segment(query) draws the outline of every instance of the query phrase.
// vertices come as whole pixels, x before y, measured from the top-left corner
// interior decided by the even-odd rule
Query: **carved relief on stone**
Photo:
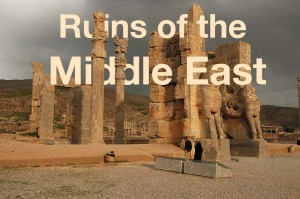
[[[115,52],[118,53],[127,53],[128,42],[128,38],[122,39],[121,39],[116,35],[114,38]]]
[[[256,95],[254,87],[251,85],[246,85],[239,90],[236,95],[230,85],[226,85],[221,87],[222,99],[222,105],[221,110],[224,118],[231,119],[235,118],[244,117],[248,124],[252,135],[253,139],[262,139],[262,133],[260,123],[260,103]]]
[[[104,24],[105,18],[105,14],[101,12],[94,12],[93,14],[95,25],[93,33],[93,40],[102,40],[106,41],[107,37],[107,32],[105,30],[105,22]]]
[[[223,139],[225,136],[222,126],[221,109],[221,101],[222,97],[218,86],[213,85],[210,81],[208,85],[201,85],[199,88],[198,94],[201,102],[201,111],[203,115],[208,123],[211,139],[216,139],[218,138]],[[206,67],[208,72],[203,74],[200,78],[209,79],[213,73],[211,69],[213,65],[210,65]]]

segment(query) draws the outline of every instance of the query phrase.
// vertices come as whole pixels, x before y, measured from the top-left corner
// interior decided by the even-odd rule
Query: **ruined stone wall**
[[[186,77],[187,57],[192,56],[205,56],[205,40],[199,36],[199,25],[195,24],[203,13],[203,12],[199,5],[194,4],[188,14],[188,23],[185,27],[185,38],[179,38],[179,34],[174,35],[171,39],[164,39],[159,36],[157,32],[152,33],[149,44],[150,72],[150,76],[154,67],[159,64],[166,64],[172,69],[172,79],[170,83],[164,86],[158,85],[152,80],[151,82],[150,99],[151,100],[150,107],[149,135],[157,135],[163,139],[163,142],[179,142],[184,135],[191,135],[199,137],[202,127],[199,117],[197,106],[197,86],[193,85],[187,85]],[[195,63],[194,67],[205,67],[204,63]],[[195,78],[199,78],[199,75],[195,74]]]
[[[93,71],[92,86],[83,85],[75,88],[75,82],[73,77],[68,85],[63,85],[61,78],[57,78],[57,85],[51,85],[50,80],[50,75],[43,74],[43,65],[37,62],[32,62],[34,76],[33,78],[32,101],[32,110],[30,118],[31,124],[31,131],[37,131],[41,139],[46,144],[54,144],[54,138],[53,124],[54,114],[54,107],[55,103],[54,99],[55,95],[55,86],[63,86],[72,88],[72,95],[69,101],[67,115],[66,113],[67,126],[66,128],[67,136],[72,137],[73,143],[86,143],[89,141],[93,143],[104,143],[103,138],[103,123],[104,101],[104,63],[106,56],[105,45],[107,34],[105,31],[105,23],[104,25],[105,14],[100,12],[95,12],[94,14],[95,26],[93,34],[93,39],[94,47],[92,51],[93,67]]]
[[[179,38],[177,34],[172,39],[166,39],[160,38],[157,32],[153,32],[149,44],[150,72],[151,73],[154,67],[159,64],[167,64],[171,68],[173,76],[171,81],[168,85],[162,86],[155,83],[151,77],[150,106],[150,115],[149,128],[150,134],[155,135],[155,134],[164,139],[164,142],[171,142],[175,139],[180,139],[182,136],[183,127],[182,120],[185,116],[183,112],[183,106],[184,108],[183,100],[176,100],[175,96],[176,78],[177,69],[181,64],[181,55],[179,49]]]
[[[88,144],[88,143],[91,138],[91,102],[91,89],[92,89],[90,85],[81,85],[83,86],[78,86],[71,89],[71,94],[68,105],[67,115],[66,128],[67,132],[67,136],[71,138],[71,143],[74,144]]]
[[[38,134],[43,143],[48,144],[54,144],[54,117],[55,95],[55,87],[58,86],[71,87],[71,88],[75,86],[75,81],[72,77],[68,85],[64,85],[60,77],[57,78],[57,85],[51,85],[50,80],[50,75],[43,73],[43,65],[38,62],[32,62],[33,72],[32,95],[32,102],[30,120],[30,130],[33,132],[38,132]]]
[[[55,86],[50,84],[50,79],[48,78],[44,78],[42,85],[42,89],[40,93],[40,103],[39,124],[38,133],[39,135],[41,140],[46,144],[52,144],[54,143],[53,130],[54,107]]]
[[[36,132],[39,127],[39,123],[40,115],[39,116],[40,110],[40,93],[42,89],[43,75],[43,65],[37,62],[32,62],[31,64],[33,68],[33,74],[32,93],[32,109],[30,117],[31,126],[30,127],[30,131],[32,132]]]
[[[251,51],[250,44],[240,41],[228,44],[221,45],[216,48],[215,52],[205,52],[205,40],[199,36],[200,26],[196,23],[199,19],[203,12],[199,5],[194,4],[188,14],[188,23],[185,28],[185,38],[179,38],[179,34],[170,39],[164,39],[159,36],[157,32],[152,33],[149,44],[150,73],[157,64],[166,64],[171,67],[173,74],[171,83],[164,86],[157,85],[151,80],[149,134],[156,135],[163,138],[163,142],[177,142],[181,137],[186,135],[202,139],[221,139],[231,137],[238,139],[261,139],[261,135],[259,116],[260,104],[255,93],[255,89],[251,85],[241,86],[233,82],[233,78],[238,77],[233,73],[233,68],[238,64],[245,64],[250,65],[251,61]],[[226,86],[217,86],[210,84],[206,86],[202,85],[187,85],[187,57],[192,57],[195,56],[208,56],[208,63],[194,63],[193,67],[206,67],[208,72],[205,74],[194,73],[194,79],[209,79],[213,72],[210,68],[216,64],[227,64],[230,68],[230,85]]]

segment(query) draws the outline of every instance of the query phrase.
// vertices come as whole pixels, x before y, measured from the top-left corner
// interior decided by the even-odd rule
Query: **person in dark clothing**
[[[200,160],[200,161],[202,160],[202,156],[203,150],[201,143],[199,139],[195,140],[196,145],[195,143],[195,149],[194,160]]]
[[[187,136],[185,138],[184,136],[185,144],[185,148],[184,146],[185,154],[185,158],[187,159],[191,159],[191,155],[192,145],[191,141],[189,140]]]

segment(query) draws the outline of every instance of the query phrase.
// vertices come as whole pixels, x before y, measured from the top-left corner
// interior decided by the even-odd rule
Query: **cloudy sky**
[[[73,34],[68,34],[66,39],[61,39],[59,34],[60,26],[60,14],[77,14],[82,20],[89,20],[91,25],[90,29],[94,28],[92,15],[93,11],[98,10],[108,13],[111,20],[125,20],[129,23],[134,20],[142,20],[146,22],[148,35],[143,39],[130,38],[127,58],[130,63],[133,56],[147,56],[147,48],[149,35],[157,26],[160,21],[167,19],[176,21],[180,15],[186,13],[193,3],[199,3],[207,16],[215,13],[217,19],[221,19],[229,23],[234,20],[239,19],[244,21],[247,27],[247,34],[242,40],[251,43],[252,53],[252,62],[257,58],[262,58],[267,67],[264,72],[264,77],[267,81],[267,85],[258,85],[254,83],[257,93],[262,104],[266,104],[293,107],[298,107],[297,88],[297,74],[300,70],[300,28],[299,24],[300,14],[299,10],[300,6],[300,0],[207,0],[139,0],[42,0],[1,0],[0,15],[0,79],[32,79],[32,71],[30,62],[34,60],[42,62],[47,73],[49,72],[50,56],[60,56],[65,66],[72,56],[89,56],[92,48],[90,38],[75,39]],[[207,39],[206,44],[207,50],[213,50],[217,45],[232,42],[233,38],[222,39]],[[149,95],[149,86],[128,86],[125,91],[137,94]],[[112,39],[108,39],[107,47],[108,56],[114,56]]]

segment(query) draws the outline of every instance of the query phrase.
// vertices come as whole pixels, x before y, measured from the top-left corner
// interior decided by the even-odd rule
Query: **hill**
[[[31,90],[32,80],[0,80],[0,120],[6,120],[11,117],[15,118],[19,121],[28,121],[29,119],[31,108]],[[281,107],[268,105],[261,105],[261,121],[262,125],[269,125],[282,126],[287,130],[297,128],[299,119],[298,108]],[[136,123],[139,131],[148,123],[149,109],[149,97],[125,93],[125,121],[128,121]],[[114,120],[115,110],[114,106],[115,100],[115,89],[105,88],[105,100],[104,127],[106,131],[114,127]],[[64,128],[62,120],[62,116],[66,111],[66,104],[65,102],[68,97],[68,89],[57,87],[55,98],[55,126],[58,128]]]
[[[269,105],[265,105],[261,106],[261,124],[265,125],[278,126],[283,126],[286,131],[290,131],[296,128],[298,128],[299,124],[299,115],[298,108],[285,107],[281,107]]]
[[[12,118],[16,121],[28,121],[30,116],[31,108],[31,104],[32,80],[0,80],[0,122]],[[142,96],[125,93],[125,121],[134,122],[137,126],[137,131],[141,131],[148,122],[149,104],[149,97]],[[61,87],[56,87],[55,100],[55,108],[54,123],[56,128],[60,129],[64,129],[63,116],[66,112],[66,101],[68,97],[68,91],[69,89]],[[115,102],[115,90],[113,89],[105,88],[105,95],[104,126],[104,130],[108,131],[112,128],[114,128]]]

